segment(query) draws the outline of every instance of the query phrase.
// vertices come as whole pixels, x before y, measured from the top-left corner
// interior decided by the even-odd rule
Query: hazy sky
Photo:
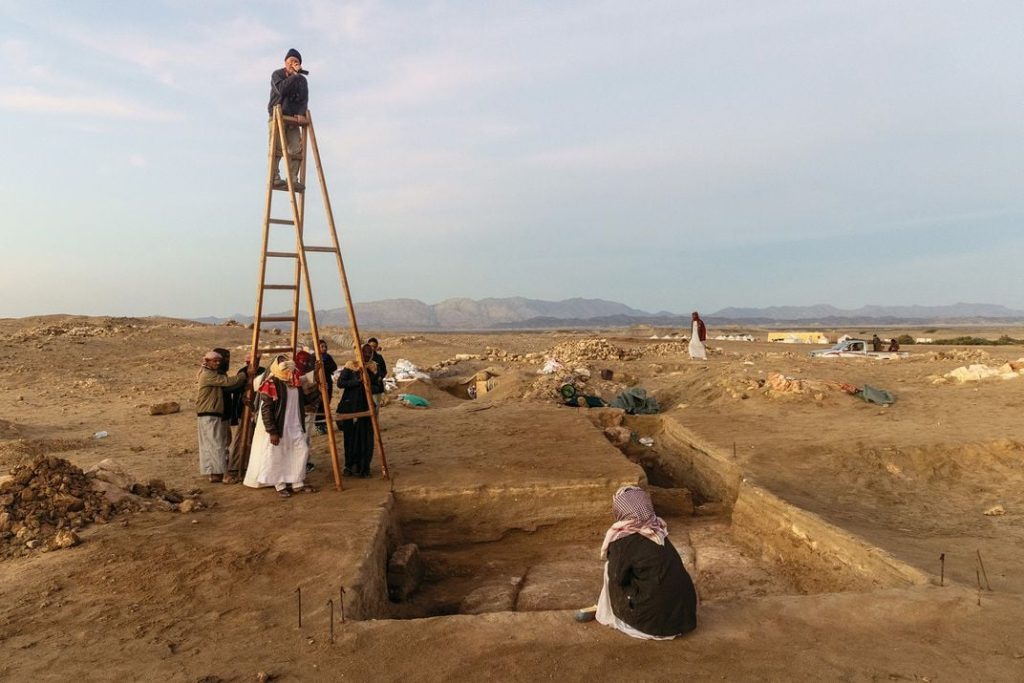
[[[1024,2],[784,1],[380,2],[182,0],[0,2],[0,57],[6,69],[0,104],[4,164],[0,172],[1,316],[65,313],[193,316],[253,312],[266,175],[266,107],[270,76],[290,46],[299,49],[309,70],[310,100],[354,298],[359,301],[407,296],[433,303],[449,297],[607,298],[652,311],[715,310],[723,306],[994,303],[1024,308]],[[319,308],[342,304],[330,256],[314,260]],[[318,194],[309,193],[308,231],[315,242],[323,223]]]

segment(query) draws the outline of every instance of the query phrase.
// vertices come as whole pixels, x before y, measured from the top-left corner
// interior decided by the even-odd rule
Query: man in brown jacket
[[[198,393],[196,402],[199,454],[199,467],[201,475],[208,475],[211,482],[222,482],[226,468],[228,447],[230,443],[230,429],[222,418],[225,410],[223,388],[232,389],[240,387],[252,376],[252,369],[242,370],[233,376],[218,374],[223,358],[219,353],[209,350],[204,356],[198,376]]]

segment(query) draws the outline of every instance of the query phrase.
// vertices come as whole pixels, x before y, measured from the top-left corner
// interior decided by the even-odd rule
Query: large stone
[[[575,609],[595,603],[600,592],[603,580],[603,565],[596,557],[596,552],[594,558],[548,562],[531,566],[516,600],[516,611],[531,611]]]
[[[62,549],[72,547],[80,543],[80,538],[74,531],[68,530],[58,530],[48,544],[51,549]]]
[[[108,482],[126,491],[131,489],[132,485],[136,483],[135,479],[121,464],[114,460],[107,458],[95,464],[86,470],[85,474],[91,477],[95,480],[100,480]]]
[[[152,405],[149,407],[150,415],[166,415],[180,412],[180,403],[172,401]]]
[[[691,516],[695,513],[691,491],[684,488],[665,488],[649,485],[648,490],[655,508],[659,516]]]
[[[128,491],[110,482],[100,479],[94,479],[91,484],[93,489],[103,494],[106,500],[111,504],[116,504],[127,498],[134,498]]]
[[[464,614],[478,614],[509,611],[514,611],[517,596],[522,582],[522,577],[514,576],[505,581],[484,585],[475,589],[464,598],[460,604],[459,613]]]
[[[423,578],[424,568],[417,544],[406,544],[398,548],[389,558],[387,572],[387,582],[389,594],[392,600],[403,601],[415,592]]]

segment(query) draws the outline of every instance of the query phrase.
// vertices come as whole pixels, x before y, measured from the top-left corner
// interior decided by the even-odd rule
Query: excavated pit
[[[446,491],[424,489],[396,491],[388,523],[386,551],[373,558],[382,574],[375,585],[391,584],[390,599],[380,599],[372,617],[404,619],[508,611],[569,610],[596,603],[603,567],[597,553],[610,520],[610,495],[627,481],[605,481],[597,483]],[[621,451],[644,469],[632,483],[646,483],[703,601],[746,599],[775,595],[869,590],[917,585],[928,581],[921,573],[875,547],[747,481],[730,461],[676,422],[656,417],[628,418],[623,425],[656,441],[650,448],[632,442]],[[416,545],[419,566],[414,588],[404,593],[393,586],[403,579],[388,573],[388,560],[396,548]]]

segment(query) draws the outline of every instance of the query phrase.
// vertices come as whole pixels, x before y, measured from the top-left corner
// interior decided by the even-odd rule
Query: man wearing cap
[[[242,370],[233,376],[218,373],[223,361],[221,354],[211,350],[204,355],[201,367],[197,375],[198,391],[196,406],[198,431],[199,461],[200,475],[209,475],[209,480],[214,483],[223,481],[227,463],[227,454],[230,437],[230,429],[227,422],[223,420],[225,408],[223,389],[232,389],[240,387],[254,374],[252,368]]]
[[[272,118],[274,106],[281,104],[283,115],[300,118],[304,123],[308,102],[308,86],[305,76],[308,72],[301,68],[302,58],[299,52],[293,48],[287,51],[283,68],[276,70],[272,73],[268,112]],[[300,156],[302,151],[300,126],[286,122],[285,133],[290,164],[289,171],[295,191],[305,190],[298,178],[298,172],[301,161]],[[287,182],[281,178],[279,168],[282,155],[279,138],[271,120],[270,128],[274,161],[273,189],[287,189]]]

